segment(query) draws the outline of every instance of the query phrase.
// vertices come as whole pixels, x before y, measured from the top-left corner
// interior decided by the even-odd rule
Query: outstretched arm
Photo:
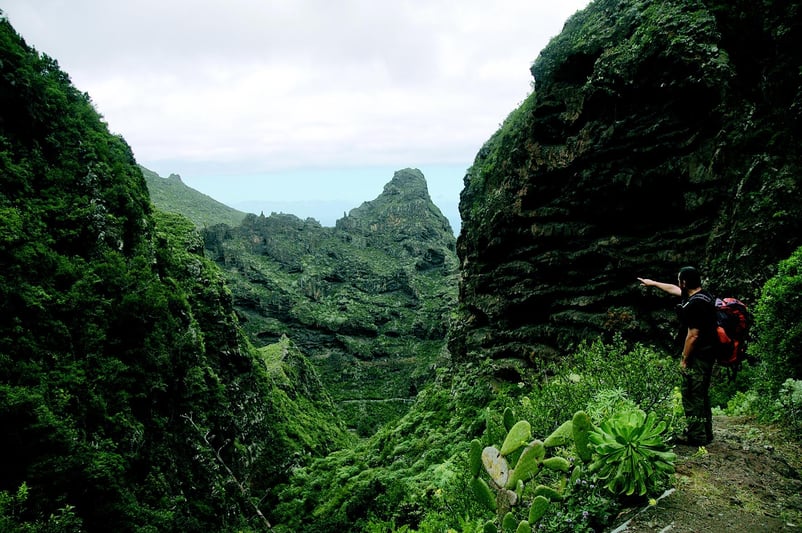
[[[647,278],[636,278],[645,286],[651,286],[656,287],[671,295],[676,296],[681,296],[682,292],[679,286],[672,284],[655,281]]]
[[[695,328],[689,328],[684,343],[681,362],[680,365],[683,368],[687,368],[689,360],[692,361],[696,344],[699,338],[700,330]]]

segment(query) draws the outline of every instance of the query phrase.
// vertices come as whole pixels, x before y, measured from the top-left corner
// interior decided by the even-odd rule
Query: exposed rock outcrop
[[[639,288],[636,275],[672,281],[680,265],[695,264],[703,269],[713,290],[738,296],[750,302],[777,262],[802,243],[802,189],[800,185],[800,134],[802,130],[802,33],[799,2],[746,2],[597,0],[566,22],[563,32],[544,49],[532,68],[536,89],[482,148],[466,177],[460,205],[463,224],[457,247],[463,270],[459,327],[451,334],[450,347],[454,357],[468,359],[490,356],[520,368],[563,354],[570,344],[582,338],[621,330],[633,338],[672,341],[675,330],[665,297]]]

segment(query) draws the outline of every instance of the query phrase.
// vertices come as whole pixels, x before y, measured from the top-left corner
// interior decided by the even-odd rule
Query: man
[[[713,440],[712,427],[712,417],[709,390],[714,360],[714,351],[716,340],[716,311],[713,297],[701,287],[701,276],[694,267],[684,267],[678,272],[678,285],[659,282],[643,278],[637,278],[645,286],[654,286],[669,294],[682,297],[682,301],[678,309],[680,321],[687,330],[684,342],[680,366],[683,374],[682,399],[687,422],[687,439],[680,443],[696,446],[706,445]]]

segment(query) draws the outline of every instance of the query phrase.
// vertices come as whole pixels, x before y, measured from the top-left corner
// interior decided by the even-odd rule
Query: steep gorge
[[[404,414],[420,389],[429,380],[432,368],[443,356],[450,313],[457,301],[457,268],[454,236],[447,220],[431,201],[424,176],[417,168],[398,170],[378,197],[350,211],[331,228],[287,214],[248,215],[240,226],[217,225],[203,231],[207,255],[220,265],[231,288],[242,327],[256,346],[274,343],[285,334],[311,359],[348,425],[364,435],[372,433],[379,426]]]
[[[334,412],[333,404],[307,359],[285,338],[255,351],[237,326],[231,294],[219,269],[203,256],[203,241],[189,219],[152,208],[146,183],[127,143],[119,136],[111,134],[86,93],[78,92],[56,61],[29,48],[0,12],[0,351],[0,450],[0,531],[222,531],[264,526],[264,521],[251,521],[266,491],[300,463],[350,444],[352,439]]]
[[[637,289],[635,275],[670,278],[683,262],[699,263],[709,273],[711,286],[751,299],[778,260],[799,245],[800,28],[799,3],[597,1],[570,21],[533,66],[537,90],[481,150],[467,176],[461,204],[464,225],[457,247],[463,270],[457,321],[450,316],[457,276],[452,244],[415,171],[399,171],[379,198],[356,209],[331,229],[287,215],[251,216],[239,227],[212,227],[200,240],[188,221],[152,210],[129,146],[108,131],[86,96],[75,90],[55,62],[29,51],[4,20],[1,29],[0,94],[11,103],[0,112],[0,204],[2,281],[0,415],[6,435],[1,491],[5,496],[27,483],[33,496],[21,515],[1,517],[46,526],[47,517],[70,507],[87,529],[217,530],[255,528],[251,503],[271,505],[277,518],[304,524],[295,530],[341,531],[377,516],[411,525],[440,500],[435,480],[460,488],[467,440],[495,422],[483,405],[498,388],[487,380],[452,382],[444,371],[397,427],[386,427],[354,453],[337,453],[316,464],[310,460],[348,443],[316,374],[294,342],[312,356],[328,383],[376,383],[375,390],[337,391],[334,399],[347,411],[349,398],[409,398],[443,348],[444,323],[454,323],[450,340],[457,375],[488,355],[504,377],[515,379],[544,358],[558,358],[577,339],[622,330],[631,338],[672,338],[664,300]],[[216,459],[221,457],[251,492],[244,495]],[[239,331],[240,324],[262,348],[256,350]],[[399,354],[426,354],[411,365]],[[389,379],[414,368],[407,382]]]

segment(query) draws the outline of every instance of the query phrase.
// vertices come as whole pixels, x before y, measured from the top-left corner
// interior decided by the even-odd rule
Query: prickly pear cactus
[[[547,468],[554,471],[564,472],[568,472],[570,468],[570,463],[566,458],[556,456],[545,459],[542,461],[543,467]]]
[[[526,447],[519,458],[513,470],[510,475],[507,485],[508,488],[516,486],[519,481],[527,481],[536,475],[540,469],[542,461],[545,455],[545,448],[540,440],[535,440]]]
[[[528,518],[528,522],[531,524],[535,523],[540,520],[547,510],[550,504],[550,500],[544,496],[538,494],[534,499],[530,507]]]
[[[572,469],[571,461],[559,455],[546,457],[549,449],[574,443],[577,456],[585,462],[589,461],[589,455],[592,450],[588,443],[588,434],[593,428],[589,418],[584,412],[577,412],[572,419],[565,422],[544,441],[532,440],[531,425],[525,420],[513,422],[511,409],[506,409],[504,415],[504,421],[508,431],[500,449],[494,446],[483,447],[478,439],[471,440],[469,454],[473,491],[480,502],[497,513],[496,521],[486,524],[485,531],[498,531],[487,527],[498,528],[505,533],[531,533],[533,524],[539,523],[551,505],[565,500],[569,477],[578,479],[583,467],[579,465]],[[530,504],[525,520],[518,520],[516,508]],[[544,470],[549,471],[548,484],[536,481]],[[537,483],[536,487],[530,491],[525,490],[526,483]],[[482,471],[489,477],[491,483],[484,481]]]
[[[562,500],[562,496],[557,490],[552,487],[540,484],[536,487],[534,491],[535,497],[542,496],[553,502]]]
[[[550,448],[560,446],[564,446],[570,443],[573,438],[573,424],[572,420],[568,420],[551,433],[545,440],[543,445],[547,448]]]
[[[505,533],[514,533],[518,525],[518,521],[515,516],[512,512],[508,512],[504,517],[502,521],[502,531]]]
[[[491,511],[495,511],[497,506],[496,503],[496,499],[488,484],[483,479],[476,477],[471,480],[471,486],[475,496],[479,502]]]
[[[515,416],[511,408],[507,407],[504,411],[503,416],[503,421],[506,431],[510,431],[515,424],[516,423]]]
[[[482,466],[482,447],[481,442],[477,439],[473,439],[471,442],[469,454],[471,476],[475,478],[479,476]]]

